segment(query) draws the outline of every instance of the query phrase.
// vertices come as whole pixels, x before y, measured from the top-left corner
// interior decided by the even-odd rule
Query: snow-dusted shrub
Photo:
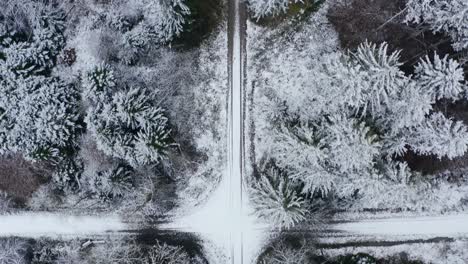
[[[83,185],[86,190],[97,199],[106,202],[104,201],[112,200],[123,197],[133,189],[133,182],[132,178],[133,174],[133,170],[125,166],[115,165],[113,168],[102,171],[98,171],[95,175],[83,179]]]
[[[156,244],[149,248],[148,253],[147,252],[149,261],[148,264],[186,264],[193,263],[189,255],[185,251],[182,247],[169,245],[163,242],[157,241]]]
[[[307,211],[305,207],[305,201],[298,193],[295,188],[286,175],[275,168],[272,168],[268,171],[264,172],[260,179],[253,185],[250,197],[257,216],[258,217],[272,223],[275,227],[284,228],[290,228],[299,222],[306,219],[305,215]]]
[[[92,77],[90,81],[93,85],[87,84],[86,94],[88,99],[91,103],[85,121],[88,125],[88,129],[96,139],[97,147],[106,154],[113,157],[123,159],[133,166],[138,166],[157,163],[165,157],[166,149],[171,145],[169,136],[168,121],[161,108],[156,106],[156,99],[153,93],[146,89],[130,88],[112,93],[111,73],[101,68],[96,68],[92,74],[87,75]]]
[[[54,241],[46,239],[38,239],[32,248],[32,257],[31,264],[56,263],[84,263],[84,261],[80,255],[80,243],[78,240],[64,241]]]
[[[25,264],[27,263],[25,258],[26,256],[28,244],[24,241],[17,238],[2,238],[0,241],[0,263],[9,264]]]
[[[457,51],[468,48],[468,2],[464,0],[409,0],[406,5],[407,9],[406,22],[423,23],[428,24],[433,32],[443,32],[450,36],[453,42],[453,48]]]
[[[263,17],[272,16],[276,16],[282,13],[286,12],[290,4],[295,3],[301,3],[305,0],[247,0],[247,4],[251,12],[253,13],[254,17],[258,19]]]
[[[428,91],[433,100],[437,100],[445,98],[448,99],[455,100],[459,99],[460,95],[466,88],[464,85],[464,74],[463,69],[457,61],[448,58],[448,55],[442,58],[435,54],[433,60],[432,60],[427,56],[419,62],[415,69],[416,78],[422,88]]]
[[[268,249],[268,253],[264,256],[262,258],[259,264],[297,264],[308,263],[309,256],[308,255],[308,251],[305,247],[305,245],[299,248],[294,248],[285,244],[284,242],[277,244]]]
[[[8,195],[8,194],[2,191],[0,191],[0,214],[4,214],[10,211],[11,207],[13,202],[12,201]]]
[[[62,159],[58,162],[57,167],[52,176],[53,181],[55,186],[59,189],[66,191],[71,190],[75,190],[79,187],[79,183],[83,169],[83,165],[81,161],[76,156],[74,159],[70,158],[66,158]]]
[[[147,264],[148,262],[144,257],[141,249],[134,240],[127,240],[124,238],[114,238],[110,239],[106,239],[105,243],[95,244],[89,251],[86,257],[87,263],[122,263],[143,264]]]

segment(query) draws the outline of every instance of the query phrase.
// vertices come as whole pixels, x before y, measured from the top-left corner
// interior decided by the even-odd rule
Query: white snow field
[[[363,220],[356,222],[343,223],[335,225],[332,228],[336,230],[343,231],[355,234],[370,235],[408,236],[414,235],[435,236],[455,237],[468,235],[468,214],[453,214],[455,215],[433,216],[412,217],[398,218],[375,219],[371,220]]]
[[[108,233],[121,231],[125,230],[126,226],[117,216],[68,216],[59,214],[45,213],[22,213],[22,214],[0,215],[0,237],[7,237],[12,236],[32,238],[47,237],[61,237],[65,236],[77,237],[89,235],[100,235]]]

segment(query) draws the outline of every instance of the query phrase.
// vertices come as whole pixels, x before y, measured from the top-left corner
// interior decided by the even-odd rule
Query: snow
[[[193,209],[193,213],[166,225],[163,228],[199,233],[205,240],[205,251],[214,244],[224,249],[224,253],[231,264],[253,263],[262,246],[267,225],[258,222],[252,213],[244,188],[243,176],[244,170],[243,165],[244,161],[243,148],[243,99],[242,95],[243,83],[243,65],[240,24],[239,9],[239,1],[235,1],[235,24],[232,51],[230,90],[230,95],[228,109],[228,128],[229,132],[228,139],[228,166],[219,185],[204,205]]]
[[[402,235],[406,236],[413,235],[423,235],[453,237],[468,235],[468,214],[452,214],[454,215],[438,216],[408,217],[402,218],[393,218],[381,219],[365,220],[357,222],[344,223],[338,224],[333,226],[333,229],[348,232],[355,234],[372,235]]]
[[[89,235],[97,235],[126,230],[126,225],[116,216],[68,216],[59,214],[47,213],[20,213],[22,214],[0,215],[0,237],[6,237],[13,236],[29,238],[70,236],[77,237]]]

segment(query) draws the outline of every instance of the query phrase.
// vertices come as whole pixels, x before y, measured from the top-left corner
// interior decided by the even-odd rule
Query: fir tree
[[[133,186],[132,175],[133,171],[129,167],[117,165],[107,170],[97,172],[94,176],[84,179],[87,182],[83,182],[83,183],[91,194],[96,198],[104,202],[114,200],[120,198],[124,196],[132,190]]]
[[[165,157],[166,149],[171,145],[170,141],[168,125],[168,120],[165,116],[162,109],[156,106],[154,95],[146,89],[130,88],[112,93],[115,84],[112,72],[108,66],[102,66],[87,74],[87,80],[85,83],[85,92],[91,103],[85,120],[88,126],[89,131],[93,134],[96,139],[98,148],[108,155],[116,158],[123,159],[133,166],[138,166],[158,163]],[[95,99],[96,95],[99,99]]]
[[[276,16],[286,12],[290,4],[302,2],[302,0],[248,0],[248,6],[254,17],[258,19],[269,16]]]
[[[459,63],[453,59],[449,59],[447,54],[445,57],[441,58],[435,53],[433,60],[430,60],[428,56],[421,60],[415,68],[416,78],[418,82],[430,95],[433,100],[437,100],[445,98],[450,99],[454,101],[458,99],[465,88],[463,83],[464,79],[464,74],[463,69]]]
[[[263,175],[262,175],[260,180],[254,184],[251,195],[252,202],[256,213],[258,217],[269,221],[281,228],[290,228],[299,222],[305,220],[306,211],[305,207],[305,201],[297,193],[289,181],[286,175],[282,174],[276,169],[272,169]]]
[[[149,18],[148,25],[152,27],[154,32],[156,33],[160,42],[168,42],[180,35],[189,21],[186,21],[186,17],[191,14],[191,11],[187,5],[185,0],[146,0],[148,3],[146,12],[148,13],[147,16]]]
[[[365,74],[362,90],[361,91],[366,102],[363,108],[365,112],[369,107],[371,113],[375,114],[382,109],[382,105],[386,105],[389,101],[389,97],[396,93],[404,80],[404,75],[400,70],[401,63],[399,62],[400,52],[396,51],[388,55],[388,44],[385,42],[378,46],[369,42],[365,42],[359,46],[356,52],[351,54],[351,58],[360,66],[360,70],[364,72]]]
[[[464,0],[411,0],[406,3],[407,9],[406,22],[424,23],[428,24],[433,32],[444,32],[450,36],[453,42],[454,49],[458,51],[468,48],[468,2]]]
[[[424,155],[433,154],[440,158],[445,156],[451,159],[455,157],[463,155],[468,150],[468,134],[466,126],[460,121],[456,122],[450,119],[447,119],[442,113],[434,113],[422,125],[409,132],[411,137],[408,140],[408,144],[417,152]]]

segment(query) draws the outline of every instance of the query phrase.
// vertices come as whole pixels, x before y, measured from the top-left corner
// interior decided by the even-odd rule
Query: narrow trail
[[[468,214],[454,214],[454,215],[410,217],[398,218],[392,218],[365,220],[354,222],[342,223],[332,226],[332,229],[341,231],[349,234],[364,235],[387,236],[413,236],[429,236],[436,237],[440,236],[449,237],[468,237]]]
[[[12,236],[29,238],[50,237],[56,238],[61,237],[80,237],[92,235],[101,235],[120,232],[126,229],[126,224],[121,221],[119,217],[115,216],[66,216],[61,214],[43,213],[23,213],[8,215],[0,215],[0,237],[7,237]]]

